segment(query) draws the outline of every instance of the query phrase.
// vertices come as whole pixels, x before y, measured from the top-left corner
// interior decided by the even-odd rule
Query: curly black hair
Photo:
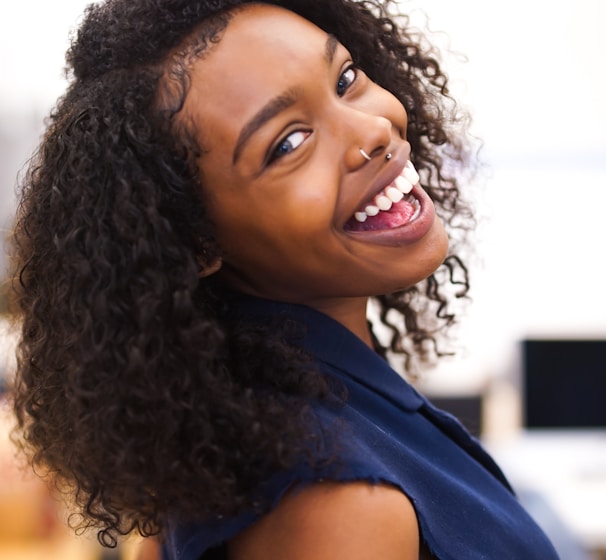
[[[97,528],[101,542],[112,547],[119,536],[136,530],[146,536],[159,533],[172,515],[191,520],[236,513],[249,506],[255,486],[274,469],[289,467],[310,445],[312,419],[306,402],[328,395],[327,381],[313,370],[307,357],[286,343],[283,328],[249,326],[233,312],[230,296],[214,277],[200,278],[200,266],[222,255],[200,195],[203,187],[194,164],[199,150],[192,130],[177,118],[188,94],[190,64],[221,38],[235,8],[247,0],[110,0],[90,7],[67,56],[70,86],[50,115],[47,131],[24,177],[14,236],[15,302],[23,328],[13,392],[19,441],[34,463],[75,496],[76,526]],[[378,297],[381,321],[388,326],[390,340],[379,350],[423,357],[454,316],[447,305],[468,290],[467,272],[457,248],[461,248],[471,214],[461,197],[456,170],[469,162],[464,116],[447,92],[447,78],[433,52],[408,26],[406,17],[394,18],[391,0],[271,0],[264,3],[282,6],[299,14],[338,38],[370,78],[396,95],[408,110],[408,136],[421,178],[455,244],[445,265],[448,272],[402,292]],[[256,392],[261,381],[267,390]]]

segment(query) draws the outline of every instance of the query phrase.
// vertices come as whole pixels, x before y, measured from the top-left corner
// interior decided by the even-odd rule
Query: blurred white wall
[[[466,64],[458,56],[448,60],[457,94],[473,114],[475,132],[484,142],[484,158],[488,165],[485,188],[480,200],[479,255],[483,262],[474,276],[473,305],[462,333],[468,355],[453,364],[446,364],[429,383],[435,386],[458,386],[464,376],[477,383],[488,376],[517,375],[517,341],[527,336],[581,337],[606,337],[606,290],[601,288],[606,272],[603,245],[606,241],[606,108],[606,79],[603,58],[606,53],[606,4],[600,0],[513,0],[495,3],[477,0],[402,0],[401,5],[411,7],[416,21],[422,21],[426,13],[432,30],[447,32],[448,38],[436,35],[443,45],[466,55]]]
[[[606,291],[600,286],[606,274],[602,246],[606,240],[606,110],[606,83],[603,58],[606,53],[606,4],[600,0],[511,0],[499,3],[476,0],[401,0],[401,6],[424,26],[426,13],[436,41],[467,57],[449,57],[447,61],[456,94],[473,113],[475,134],[484,140],[484,157],[488,165],[484,191],[478,198],[481,221],[479,254],[482,260],[474,279],[474,303],[462,333],[467,350],[462,360],[452,362],[434,378],[443,384],[473,382],[511,371],[516,340],[528,335],[541,335],[606,337]],[[67,38],[86,2],[77,0],[55,2],[32,0],[23,3],[5,2],[0,5],[0,187],[2,223],[6,224],[12,211],[13,180],[41,128],[42,118],[64,86],[62,79],[63,54],[68,43]]]
[[[45,112],[49,106],[64,89],[63,71],[64,54],[69,44],[69,35],[76,26],[85,6],[90,2],[83,0],[61,0],[61,2],[50,2],[43,0],[32,0],[28,2],[3,2],[0,6],[0,102],[3,110],[29,112],[35,107]]]
[[[66,87],[63,76],[64,54],[69,44],[69,33],[75,26],[87,2],[83,0],[62,0],[58,2],[50,2],[43,0],[34,0],[27,2],[0,2],[0,229],[3,239],[9,227],[14,210],[14,194],[17,173],[24,165],[42,131],[43,121],[54,101]],[[5,252],[0,250],[0,278],[4,275],[6,264]]]

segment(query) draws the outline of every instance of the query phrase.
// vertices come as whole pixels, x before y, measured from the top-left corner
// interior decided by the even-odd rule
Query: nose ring
[[[367,154],[362,148],[359,148],[359,150],[361,154],[367,161],[371,161],[372,157]]]
[[[391,153],[387,153],[385,157],[386,160],[388,161],[392,159],[392,155]]]

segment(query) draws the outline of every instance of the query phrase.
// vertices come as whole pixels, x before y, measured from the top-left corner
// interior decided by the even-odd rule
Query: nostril
[[[371,159],[382,154],[386,149],[386,147],[384,146],[379,146],[372,150],[370,154]]]

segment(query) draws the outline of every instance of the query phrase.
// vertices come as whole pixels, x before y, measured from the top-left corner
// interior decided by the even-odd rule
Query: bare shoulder
[[[398,489],[385,485],[373,485],[362,482],[345,483],[323,482],[287,494],[273,511],[229,543],[229,560],[274,560],[287,558],[291,560],[366,560],[378,558],[385,560],[419,560],[419,533],[416,515],[410,500]]]

